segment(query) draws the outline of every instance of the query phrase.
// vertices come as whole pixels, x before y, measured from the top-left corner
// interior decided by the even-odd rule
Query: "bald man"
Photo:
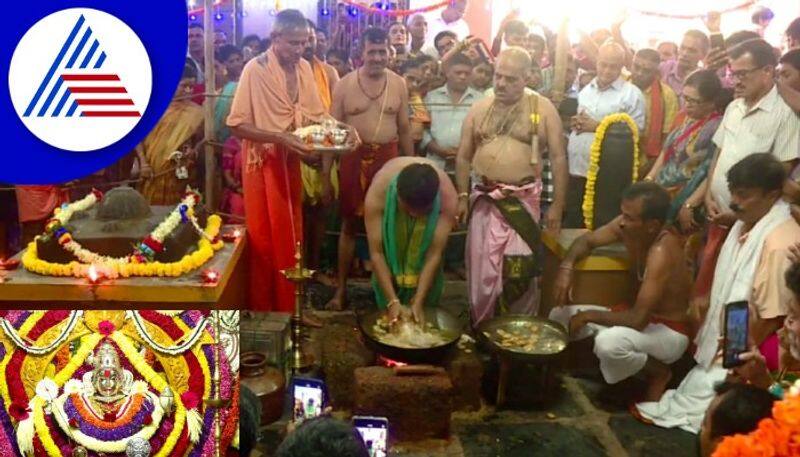
[[[572,129],[568,140],[569,184],[569,192],[565,225],[571,228],[580,228],[584,226],[582,211],[583,198],[590,159],[590,149],[595,137],[595,131],[600,123],[606,116],[617,113],[626,113],[631,116],[641,132],[645,125],[645,101],[641,90],[633,84],[624,80],[621,75],[626,56],[625,49],[617,43],[607,43],[599,48],[597,63],[597,76],[580,91],[578,98],[578,113],[572,120]]]
[[[415,58],[419,56],[424,52],[423,48],[425,44],[428,30],[428,24],[424,15],[420,14],[415,14],[409,18],[406,26],[411,37],[409,49],[408,53],[410,58]]]
[[[537,280],[541,265],[537,254],[540,248],[540,207],[542,163],[541,152],[548,151],[554,175],[555,199],[545,216],[547,228],[555,232],[559,230],[565,202],[567,175],[562,125],[557,111],[550,101],[536,93],[526,94],[525,87],[530,75],[531,58],[523,48],[511,47],[501,52],[496,63],[494,78],[495,93],[475,103],[467,114],[456,159],[456,174],[459,203],[459,216],[463,221],[471,205],[466,257],[471,314],[473,326],[492,316],[499,310],[534,315],[538,307]],[[470,193],[470,172],[477,178]]]

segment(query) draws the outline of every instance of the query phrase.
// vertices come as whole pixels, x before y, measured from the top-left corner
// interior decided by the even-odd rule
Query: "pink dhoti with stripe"
[[[539,265],[530,266],[532,259],[536,259],[539,248],[538,226],[540,210],[541,180],[520,186],[494,185],[489,187],[477,186],[470,197],[471,212],[468,230],[466,260],[468,287],[472,323],[475,327],[484,320],[493,317],[500,305],[506,312],[532,315],[538,311],[539,300],[537,283],[539,274],[533,272]],[[516,290],[513,294],[504,293],[504,288],[509,288],[513,285]],[[533,230],[518,230],[521,225],[533,228]]]

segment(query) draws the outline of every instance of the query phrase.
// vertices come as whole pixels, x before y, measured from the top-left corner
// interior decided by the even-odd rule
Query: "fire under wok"
[[[385,337],[376,331],[375,327],[379,320],[387,312],[384,310],[373,310],[359,316],[359,326],[368,347],[384,357],[401,362],[414,364],[421,363],[438,363],[444,358],[459,339],[462,333],[463,325],[455,316],[443,309],[435,307],[425,309],[426,326],[429,323],[436,334],[441,336],[441,342],[429,347],[419,348],[402,347],[385,342]]]

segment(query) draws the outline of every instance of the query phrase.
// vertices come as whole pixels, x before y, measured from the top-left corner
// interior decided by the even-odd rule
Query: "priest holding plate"
[[[295,265],[295,244],[302,241],[302,190],[300,161],[319,161],[319,152],[315,150],[315,144],[306,142],[293,132],[309,123],[321,122],[325,115],[325,108],[320,98],[310,64],[301,59],[308,37],[308,22],[298,10],[286,9],[277,14],[271,35],[272,45],[266,52],[252,59],[245,67],[235,94],[227,123],[234,135],[242,139],[243,181],[247,231],[251,250],[249,306],[253,310],[293,312],[295,300],[295,287],[279,271]]]

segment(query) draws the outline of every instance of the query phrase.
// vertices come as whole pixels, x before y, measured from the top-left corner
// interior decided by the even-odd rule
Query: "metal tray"
[[[478,326],[477,331],[479,340],[491,350],[498,353],[504,354],[516,359],[529,360],[547,360],[559,356],[564,350],[550,353],[528,352],[518,349],[511,349],[501,346],[497,341],[495,336],[498,329],[509,331],[520,328],[523,328],[525,323],[532,323],[541,326],[547,327],[558,333],[563,340],[565,349],[569,340],[567,331],[561,324],[541,317],[515,314],[508,314],[502,316],[496,317],[483,322]]]

